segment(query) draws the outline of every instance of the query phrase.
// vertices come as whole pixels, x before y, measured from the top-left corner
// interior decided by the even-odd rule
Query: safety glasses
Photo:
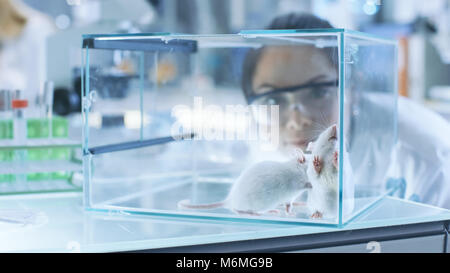
[[[332,81],[320,82],[311,82],[299,85],[280,88],[275,88],[269,87],[270,91],[260,94],[250,96],[246,97],[249,104],[255,106],[265,106],[269,107],[274,106],[279,106],[280,122],[287,120],[290,112],[294,110],[303,114],[311,116],[319,115],[318,116],[328,115],[328,112],[332,110],[338,99],[337,92],[338,83],[337,79]],[[267,119],[258,117],[262,115],[257,115],[255,118],[260,122],[267,123]]]
[[[333,87],[337,87],[338,85],[338,79],[333,81],[308,83],[299,85],[272,89],[271,91],[260,94],[248,96],[247,100],[249,104],[254,104],[255,101],[263,101],[265,97],[266,98],[269,98],[280,94],[287,93],[299,92],[303,90],[316,90],[319,88]]]

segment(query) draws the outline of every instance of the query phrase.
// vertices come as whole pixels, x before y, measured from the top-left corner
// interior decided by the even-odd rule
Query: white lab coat
[[[405,182],[404,188],[400,182],[397,195],[404,198],[438,207],[450,209],[450,123],[438,114],[422,105],[404,97],[399,97],[397,112],[397,143],[391,155],[391,161],[386,163],[386,150],[381,153],[379,143],[389,143],[389,139],[392,135],[389,131],[384,134],[377,133],[378,137],[371,142],[366,141],[371,137],[358,137],[355,146],[351,152],[353,157],[352,166],[356,181],[365,181],[369,184],[375,184],[395,178]],[[366,113],[377,113],[380,122],[384,119],[383,115],[391,115],[391,97],[378,94],[370,94],[363,98],[368,101],[364,105],[372,108],[367,110]],[[375,163],[382,173],[375,171],[369,175],[371,168],[365,168]],[[358,128],[359,132],[355,135],[363,135],[367,130],[370,134],[370,128]],[[385,141],[379,141],[379,137],[386,137]],[[375,128],[382,128],[381,123]],[[367,118],[370,122],[373,117]],[[382,171],[388,168],[387,173]]]
[[[0,50],[0,89],[5,89],[22,90],[23,94],[23,98],[28,99],[30,103],[34,101],[36,97],[40,92],[46,79],[46,38],[55,31],[55,27],[48,17],[26,6],[20,1],[12,2],[17,6],[19,11],[27,17],[27,22],[20,36],[15,39],[6,41],[2,41],[2,47]]]
[[[398,103],[398,139],[396,165],[397,176],[404,178],[406,181],[406,187],[405,198],[439,207],[450,209],[450,123],[446,121],[443,117],[421,105],[407,98],[400,97]]]
[[[355,181],[363,181],[368,185],[376,185],[389,188],[389,183],[385,185],[384,181],[395,179],[405,182],[404,187],[401,183],[390,186],[399,186],[396,196],[438,207],[450,209],[450,123],[438,114],[422,105],[404,97],[398,97],[397,120],[397,144],[391,152],[391,161],[386,163],[386,149],[380,152],[383,147],[379,143],[391,143],[392,132],[377,133],[377,138],[369,141],[372,128],[370,128],[372,122],[378,123],[374,128],[383,128],[382,122],[384,118],[390,119],[387,115],[391,115],[392,97],[381,94],[365,94],[365,103],[358,102],[358,105],[364,105],[367,116],[376,113],[377,117],[370,116],[366,117],[368,124],[358,121],[357,132],[353,132],[353,136],[359,136],[352,139],[353,145],[351,150],[353,175]],[[357,117],[361,120],[365,117]],[[389,122],[386,126],[390,126]]]

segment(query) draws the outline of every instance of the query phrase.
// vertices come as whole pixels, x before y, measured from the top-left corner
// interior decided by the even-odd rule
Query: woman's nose
[[[289,130],[301,131],[308,127],[312,125],[312,120],[298,111],[296,110],[292,110],[289,116],[288,122],[286,124],[286,128]]]

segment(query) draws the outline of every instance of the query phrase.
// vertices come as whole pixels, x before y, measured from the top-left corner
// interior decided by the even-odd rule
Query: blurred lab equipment
[[[1,16],[0,24],[2,29],[6,31],[10,28],[15,27],[15,32],[10,35],[4,34],[0,34],[0,39],[2,46],[0,49],[0,88],[5,89],[18,89],[22,91],[22,96],[30,102],[30,108],[34,109],[34,101],[43,87],[44,82],[46,78],[46,63],[45,38],[54,31],[54,27],[50,21],[45,15],[30,8],[19,0],[6,0],[0,2],[1,6],[0,9],[4,16]],[[22,22],[19,25],[18,21]]]
[[[316,1],[306,0],[281,0],[277,1],[267,0],[229,0],[225,1],[219,0],[185,0],[181,1],[177,0],[148,0],[154,7],[160,19],[154,22],[146,31],[151,32],[161,31],[175,33],[205,34],[210,33],[236,33],[243,29],[257,29],[268,24],[272,18],[279,14],[290,12],[309,12]]]
[[[43,96],[38,98],[34,112],[29,109],[29,101],[23,98],[21,90],[0,90],[0,195],[10,194],[44,192],[77,191],[81,190],[81,184],[77,185],[75,173],[81,171],[81,161],[79,150],[80,142],[71,136],[67,119],[53,115],[53,83],[46,81]]]
[[[446,0],[427,1],[409,0],[399,0],[397,1],[384,1],[380,8],[380,16],[375,20],[362,26],[363,30],[372,33],[398,39],[400,47],[399,64],[400,68],[400,94],[428,107],[442,115],[450,121],[450,68],[449,57],[450,34],[449,30],[450,10],[450,1]]]
[[[93,0],[83,2],[78,5],[73,5],[71,17],[73,21],[70,28],[56,33],[48,38],[47,45],[47,50],[52,53],[47,56],[47,70],[48,78],[54,82],[55,86],[55,99],[54,108],[56,114],[63,115],[68,115],[72,113],[81,111],[81,57],[79,47],[81,34],[98,33],[138,33],[139,31],[154,22],[156,14],[152,6],[145,0],[137,0],[131,5],[123,1],[112,0],[108,1]],[[128,77],[128,74],[122,73],[126,67],[122,64],[126,64],[126,56],[116,56],[114,65],[121,66],[122,70],[118,69],[114,70],[105,71],[101,80],[105,85],[98,91],[101,92],[105,88],[113,89],[117,90],[117,95],[121,92],[126,92],[127,88],[123,81],[116,81],[118,77]]]

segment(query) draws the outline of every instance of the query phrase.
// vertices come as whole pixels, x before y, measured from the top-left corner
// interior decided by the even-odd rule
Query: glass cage
[[[131,213],[216,218],[227,220],[257,220],[342,226],[367,210],[385,196],[396,191],[388,184],[393,149],[396,142],[397,72],[397,45],[395,41],[343,29],[315,29],[311,30],[271,30],[243,31],[238,34],[216,35],[191,35],[163,33],[83,36],[83,67],[82,76],[84,204],[87,209],[106,211],[117,210]]]

